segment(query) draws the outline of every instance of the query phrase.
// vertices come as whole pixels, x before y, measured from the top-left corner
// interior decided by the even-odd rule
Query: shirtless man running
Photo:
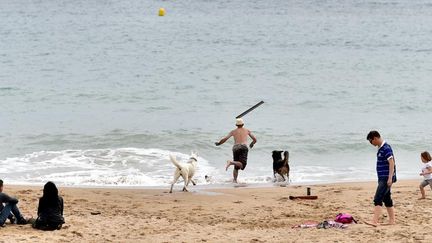
[[[232,149],[233,153],[233,160],[229,160],[227,161],[225,169],[228,170],[229,166],[234,165],[233,176],[233,182],[237,184],[238,171],[239,169],[244,170],[246,166],[247,162],[248,149],[247,145],[248,141],[248,136],[253,140],[248,147],[252,148],[257,141],[256,137],[251,133],[251,131],[243,127],[244,123],[242,119],[238,118],[236,122],[237,129],[232,130],[227,136],[223,138],[218,142],[215,143],[216,146],[222,145],[224,143],[232,136],[234,137],[234,144]]]

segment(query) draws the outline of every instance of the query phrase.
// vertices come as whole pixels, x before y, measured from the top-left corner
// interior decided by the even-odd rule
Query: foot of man
[[[226,172],[231,164],[231,161],[228,160],[226,163],[226,168],[225,166]]]

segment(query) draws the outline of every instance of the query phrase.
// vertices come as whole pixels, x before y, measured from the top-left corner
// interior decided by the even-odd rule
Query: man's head
[[[239,127],[243,127],[244,123],[243,119],[239,118],[237,118],[236,121],[236,126]]]
[[[0,192],[4,191],[3,190],[3,182],[0,178]]]
[[[376,146],[380,146],[382,144],[382,140],[380,134],[376,131],[370,131],[367,136],[367,140],[373,145]]]

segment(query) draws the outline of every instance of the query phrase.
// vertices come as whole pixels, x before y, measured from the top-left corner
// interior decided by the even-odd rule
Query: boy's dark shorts
[[[237,166],[235,166],[235,169],[240,170],[238,169],[244,170],[247,164],[248,148],[246,145],[242,144],[237,144],[233,146],[233,160],[236,161],[241,162],[243,166],[241,168]]]
[[[391,207],[393,206],[393,202],[391,196],[391,187],[389,188],[387,184],[387,179],[379,179],[378,182],[378,184],[374,198],[374,205],[377,206],[382,206],[383,204],[384,203],[386,207]]]

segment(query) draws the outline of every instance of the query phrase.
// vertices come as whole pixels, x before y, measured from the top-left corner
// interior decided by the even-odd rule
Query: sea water
[[[394,149],[399,179],[420,178],[420,152],[431,149],[432,91],[432,5],[429,1],[389,0],[361,1],[213,0],[153,1],[40,0],[36,1],[6,0],[0,3],[0,178],[14,184],[41,184],[51,179],[60,185],[81,186],[167,186],[172,179],[174,168],[168,158],[170,153],[185,162],[191,149],[199,152],[196,180],[201,184],[226,184],[231,182],[232,170],[225,171],[226,160],[231,158],[232,139],[218,148],[213,144],[234,128],[235,116],[261,100],[266,103],[244,117],[245,125],[258,138],[258,142],[250,152],[246,169],[240,172],[239,181],[250,183],[269,183],[273,178],[271,150],[286,150],[290,151],[291,183],[317,183],[343,181],[375,180],[376,149],[367,142],[366,135],[371,130],[378,130]],[[164,17],[157,16],[160,7],[167,9]],[[205,174],[212,180],[206,181]]]

